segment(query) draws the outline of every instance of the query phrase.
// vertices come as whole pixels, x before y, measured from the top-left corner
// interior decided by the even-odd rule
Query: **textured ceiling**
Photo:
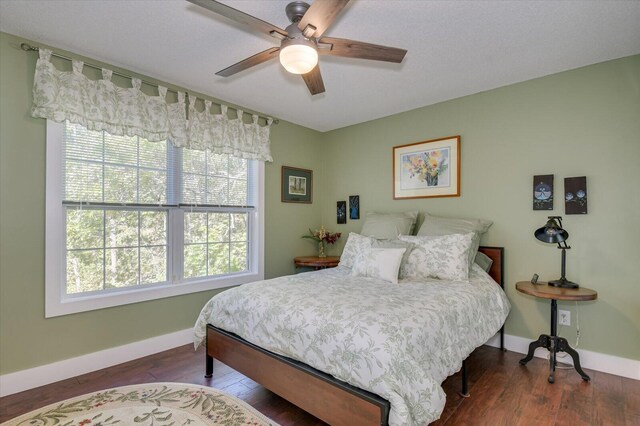
[[[402,65],[325,56],[319,59],[327,92],[312,97],[300,77],[288,73],[274,60],[228,78],[214,76],[215,72],[258,52],[278,44],[273,38],[256,34],[250,30],[183,0],[20,0],[0,0],[0,30],[123,67],[263,113],[321,131],[326,131],[514,83],[586,65],[640,53],[640,1],[486,1],[352,0],[325,35],[405,48],[409,51]],[[288,24],[284,11],[287,0],[224,0],[229,5],[283,28]]]

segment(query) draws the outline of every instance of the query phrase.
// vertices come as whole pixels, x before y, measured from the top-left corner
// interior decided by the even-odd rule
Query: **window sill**
[[[47,318],[118,306],[200,292],[235,286],[264,279],[259,273],[246,272],[219,278],[209,278],[185,281],[180,283],[151,285],[143,287],[105,293],[88,295],[64,296],[61,301],[57,295],[47,294],[46,313]]]

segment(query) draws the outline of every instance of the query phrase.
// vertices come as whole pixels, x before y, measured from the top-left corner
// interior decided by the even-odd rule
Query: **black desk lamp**
[[[538,229],[534,233],[535,237],[539,240],[546,243],[557,243],[559,249],[563,249],[562,250],[561,278],[553,281],[549,281],[548,285],[565,288],[578,288],[579,285],[566,279],[565,275],[566,259],[566,249],[572,248],[565,243],[569,236],[568,232],[562,228],[562,218],[559,216],[549,216],[546,225]]]

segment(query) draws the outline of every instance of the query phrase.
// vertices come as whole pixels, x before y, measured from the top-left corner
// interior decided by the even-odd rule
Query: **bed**
[[[501,288],[503,272],[503,248],[481,247],[480,251],[494,260],[488,275],[476,265],[471,274],[471,283],[434,281],[427,283],[402,282],[395,286],[369,278],[347,279],[348,272],[341,267],[248,284],[217,295],[204,306],[195,327],[195,344],[206,343],[206,373],[211,376],[214,357],[326,422],[332,424],[425,424],[438,418],[444,406],[446,396],[440,385],[445,378],[459,371],[468,355],[500,330],[502,343],[502,326],[511,307]],[[403,293],[411,294],[429,288],[427,297],[403,297]],[[428,333],[423,321],[435,324]],[[447,315],[439,311],[441,306],[449,306]],[[489,306],[483,312],[480,306]],[[357,299],[356,304],[346,302]]]

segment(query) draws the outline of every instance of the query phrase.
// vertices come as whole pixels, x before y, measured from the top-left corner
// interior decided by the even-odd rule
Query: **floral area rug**
[[[150,383],[116,388],[84,395],[53,404],[33,411],[4,423],[0,426],[84,426],[137,425],[142,426],[223,425],[227,426],[244,425],[278,425],[241,400],[213,388],[196,385],[179,383]]]

